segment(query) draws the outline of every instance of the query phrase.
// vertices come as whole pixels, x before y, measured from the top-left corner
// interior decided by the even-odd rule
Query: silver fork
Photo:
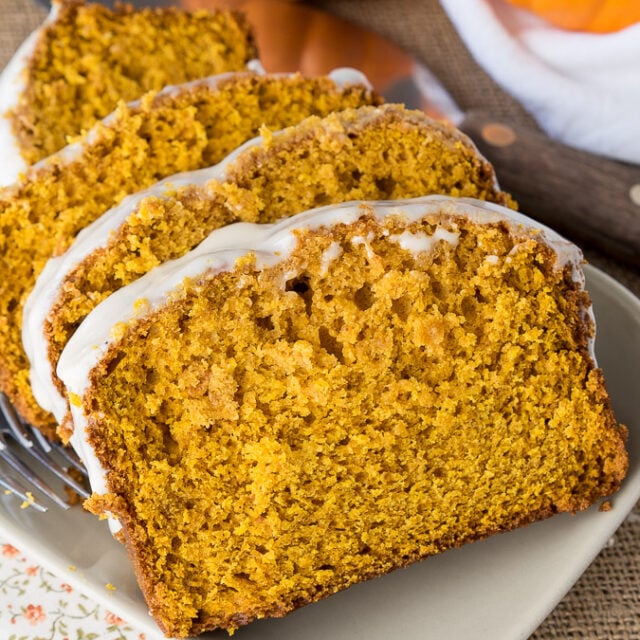
[[[22,499],[24,506],[29,506],[46,513],[47,507],[34,497],[29,489],[35,488],[60,507],[68,509],[69,505],[65,499],[64,492],[51,486],[51,480],[46,481],[40,476],[45,469],[65,485],[71,488],[84,498],[89,497],[89,493],[84,486],[68,473],[71,468],[76,469],[86,478],[86,471],[82,463],[73,451],[49,440],[43,436],[41,432],[23,421],[7,398],[0,392],[0,461],[5,464],[0,464],[0,486],[8,493],[14,494]]]

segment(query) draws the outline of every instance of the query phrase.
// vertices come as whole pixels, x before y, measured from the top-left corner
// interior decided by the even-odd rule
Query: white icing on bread
[[[553,231],[512,210],[493,204],[471,199],[457,199],[438,195],[406,200],[373,202],[369,203],[354,202],[311,210],[273,224],[236,223],[216,230],[195,249],[179,259],[160,265],[136,281],[113,294],[96,307],[87,317],[68,343],[59,361],[58,374],[72,396],[72,414],[75,427],[71,442],[87,465],[93,490],[99,493],[106,491],[105,473],[86,439],[87,420],[80,401],[88,388],[90,372],[101,359],[114,339],[113,328],[135,320],[142,315],[161,308],[185,279],[193,279],[206,273],[214,274],[232,270],[238,259],[250,253],[254,253],[258,268],[268,268],[287,258],[297,245],[296,230],[329,227],[337,223],[350,224],[358,220],[363,213],[371,213],[381,222],[388,216],[402,216],[409,224],[431,214],[464,217],[477,224],[506,223],[516,238],[534,237],[551,248],[556,256],[555,269],[571,268],[575,282],[581,282],[582,254],[578,248]],[[430,252],[437,242],[445,242],[455,246],[459,240],[456,232],[438,226],[432,236],[407,232],[388,237],[413,253]],[[332,261],[340,258],[341,250],[331,244],[322,259],[322,267],[327,270]]]
[[[203,185],[212,180],[224,180],[228,166],[248,149],[262,144],[262,138],[257,137],[241,146],[216,166],[170,176],[149,188],[126,197],[117,205],[79,233],[70,249],[63,255],[50,259],[41,273],[24,307],[22,331],[23,346],[30,362],[30,382],[35,399],[41,407],[53,414],[58,422],[62,422],[67,411],[67,402],[54,384],[52,367],[47,356],[48,344],[43,330],[45,319],[60,294],[60,288],[69,272],[95,251],[107,245],[111,234],[122,225],[146,197],[161,197],[173,189],[188,185]],[[36,164],[35,169],[54,158],[65,163],[70,163],[78,159],[85,146],[91,145],[101,127],[106,126],[115,117],[112,113],[91,129],[83,140],[69,145],[55,155]],[[172,95],[191,90],[194,86],[204,85],[212,89],[232,78],[255,75],[253,71],[241,72],[229,72],[179,85],[167,87],[159,95]],[[355,69],[341,68],[329,73],[328,77],[341,89],[356,85],[371,86],[365,76]],[[272,77],[290,77],[295,74],[273,74]],[[128,106],[135,107],[140,101],[135,101]]]

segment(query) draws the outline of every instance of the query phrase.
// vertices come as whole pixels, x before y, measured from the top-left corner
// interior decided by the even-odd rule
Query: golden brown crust
[[[45,28],[30,59],[27,71],[27,84],[18,105],[10,114],[13,129],[25,159],[30,165],[64,147],[69,137],[76,136],[112,111],[120,100],[134,100],[149,91],[226,71],[243,69],[248,61],[257,57],[255,39],[245,16],[238,12],[188,12],[175,8],[158,8],[136,9],[130,5],[120,4],[113,9],[79,0],[68,0],[61,3],[56,21]]]
[[[492,168],[463,134],[418,112],[409,111],[397,105],[346,109],[323,118],[313,116],[272,139],[265,132],[265,145],[239,158],[230,169],[223,185],[218,188],[179,190],[173,199],[147,199],[113,235],[106,246],[89,255],[68,274],[43,329],[49,340],[49,357],[54,366],[69,337],[88,312],[109,294],[132,281],[159,263],[178,257],[202,241],[211,230],[237,220],[269,222],[319,204],[364,198],[394,198],[440,192],[476,197],[510,205],[510,197],[499,189]],[[307,87],[312,91],[314,110],[321,110],[331,94],[331,84],[327,79],[307,80],[299,78],[278,81],[293,88]],[[345,91],[343,103],[377,102],[376,98],[356,87]],[[327,181],[310,175],[305,192],[292,191],[291,187],[316,170],[316,162],[329,174]],[[244,78],[237,81],[237,86],[249,86],[258,94],[256,87],[267,82],[262,78]],[[407,168],[405,157],[415,153],[417,158],[413,167]],[[282,101],[293,103],[283,90]],[[380,149],[366,150],[375,141]],[[387,160],[381,163],[379,157],[387,154]],[[289,175],[294,166],[298,176]],[[306,166],[299,160],[306,155]]]
[[[43,166],[29,171],[25,180],[0,192],[0,250],[3,254],[0,310],[0,384],[23,417],[51,437],[55,437],[55,419],[36,404],[29,383],[29,364],[21,345],[22,309],[38,275],[48,259],[65,251],[79,231],[116,204],[127,194],[147,187],[168,175],[201,168],[220,161],[229,151],[256,134],[264,121],[276,127],[292,124],[312,113],[324,114],[335,108],[379,103],[379,98],[364,86],[355,86],[342,91],[327,79],[305,79],[300,76],[280,77],[242,73],[239,77],[226,79],[218,89],[201,83],[184,91],[180,89],[162,96],[148,95],[137,105],[119,107],[110,122],[98,124],[83,141],[76,157],[54,156]]]
[[[84,405],[93,409],[89,432],[98,457],[109,470],[109,487],[149,605],[165,631],[179,637],[220,627],[232,629],[257,618],[280,616],[346,587],[451,548],[563,512],[577,512],[617,490],[625,471],[624,428],[615,422],[601,376],[585,346],[591,327],[585,318],[579,286],[567,269],[557,270],[553,252],[536,238],[502,224],[475,225],[454,216],[432,216],[410,226],[395,218],[380,225],[364,214],[356,223],[296,232],[301,243],[288,259],[259,271],[251,255],[216,276],[205,272],[176,291],[168,303],[125,327],[93,372]],[[431,253],[413,255],[387,239],[405,231],[430,235],[439,227],[458,234],[457,243],[440,242]],[[341,250],[329,265],[323,257],[336,242]],[[233,551],[211,554],[213,548]]]
[[[356,137],[366,131],[386,127],[397,130],[401,136],[419,132],[424,136],[424,146],[428,148],[432,145],[441,144],[443,153],[450,155],[466,171],[460,171],[460,190],[452,195],[464,196],[463,184],[467,183],[478,189],[473,196],[515,209],[515,203],[508,193],[501,191],[492,165],[480,154],[472,141],[458,129],[446,123],[427,117],[424,113],[405,109],[402,105],[387,104],[377,108],[371,107],[337,113],[325,118],[321,127],[318,119],[310,118],[288,132],[286,146],[295,157],[295,147],[303,147],[310,137],[321,141],[325,148],[339,148],[341,136]],[[248,181],[265,160],[276,153],[282,153],[284,147],[280,141],[273,141],[273,151],[268,147],[255,150],[239,159],[228,173],[228,179],[242,185],[244,181]],[[439,185],[445,194],[455,190],[456,184]],[[438,177],[443,170],[434,159],[434,176]],[[390,191],[385,196],[398,198],[405,195]],[[383,164],[387,159],[384,154],[385,149],[380,149],[380,160]]]

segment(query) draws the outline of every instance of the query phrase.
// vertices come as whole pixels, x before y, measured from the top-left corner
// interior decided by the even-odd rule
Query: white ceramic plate
[[[629,427],[630,470],[622,488],[614,498],[612,511],[599,512],[596,507],[575,516],[564,515],[449,552],[360,585],[302,609],[281,620],[260,621],[238,631],[234,638],[250,640],[327,640],[369,640],[399,638],[406,640],[457,640],[478,639],[507,640],[526,639],[565,594],[607,542],[640,497],[640,425],[638,364],[640,360],[640,301],[611,278],[596,269],[586,267],[587,283],[594,305],[598,328],[596,347],[599,364],[603,367],[617,417]],[[67,513],[54,509],[45,514],[19,508],[19,500],[4,495],[0,500],[0,532],[52,571],[144,632],[152,639],[161,635],[149,616],[123,548],[111,538],[104,523],[76,508]],[[228,638],[227,633],[213,633],[202,638]],[[118,587],[115,592],[105,588],[108,582]]]

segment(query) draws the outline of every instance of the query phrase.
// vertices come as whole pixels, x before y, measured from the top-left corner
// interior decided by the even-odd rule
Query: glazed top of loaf
[[[67,405],[52,382],[51,367],[47,358],[47,343],[43,331],[43,323],[58,295],[66,277],[77,265],[98,249],[107,245],[113,233],[136,209],[145,198],[170,193],[181,186],[202,185],[212,180],[223,180],[228,167],[246,150],[260,145],[262,140],[258,137],[247,142],[217,165],[170,176],[148,188],[127,196],[117,205],[82,230],[66,253],[48,260],[27,300],[23,313],[22,337],[25,350],[31,364],[30,381],[35,396],[41,406],[55,415],[59,423],[63,420]],[[244,77],[257,76],[266,80],[293,78],[296,74],[265,74],[259,65],[252,64],[247,72],[230,72],[180,85],[165,88],[158,96],[187,93],[195,86],[203,84],[213,92],[217,87]],[[100,126],[93,127],[82,140],[69,145],[55,155],[57,164],[68,164],[82,159],[83,151],[102,135],[102,126],[109,126],[110,121],[116,118],[115,112],[103,120]],[[340,68],[329,73],[327,77],[338,92],[356,85],[370,87],[369,82],[361,72],[348,68]],[[49,159],[34,166],[44,165]],[[138,101],[129,104],[134,108]]]
[[[229,11],[208,12],[200,11],[191,12],[173,8],[152,8],[134,9],[126,4],[110,9],[99,4],[87,4],[82,0],[54,1],[47,19],[23,43],[0,76],[0,128],[0,186],[12,184],[28,166],[63,147],[68,136],[77,136],[115,108],[119,100],[129,101],[150,90],[160,90],[164,86],[226,71],[242,69],[257,54],[249,27],[242,15]]]
[[[297,245],[297,230],[355,223],[364,213],[373,214],[380,222],[389,216],[401,216],[409,224],[430,215],[441,215],[444,219],[459,216],[478,224],[505,223],[516,241],[533,238],[551,248],[555,256],[555,269],[569,268],[573,279],[581,287],[584,281],[581,268],[582,254],[578,248],[555,232],[521,214],[499,205],[471,199],[458,199],[442,196],[428,196],[420,198],[394,201],[356,202],[329,206],[311,210],[273,224],[237,223],[218,229],[194,250],[181,258],[161,265],[131,284],[114,293],[91,312],[68,343],[59,362],[58,371],[72,398],[71,406],[75,427],[71,442],[86,463],[94,492],[106,492],[106,479],[102,468],[86,439],[85,427],[87,422],[80,400],[90,385],[90,373],[120,334],[114,327],[120,328],[162,308],[186,280],[233,270],[238,259],[254,253],[258,268],[269,268],[286,259]],[[388,238],[412,253],[430,252],[438,242],[457,243],[456,232],[443,228],[437,228],[432,237],[407,231]],[[326,267],[340,254],[336,247],[330,247],[322,259]],[[367,237],[359,241],[367,248]]]

